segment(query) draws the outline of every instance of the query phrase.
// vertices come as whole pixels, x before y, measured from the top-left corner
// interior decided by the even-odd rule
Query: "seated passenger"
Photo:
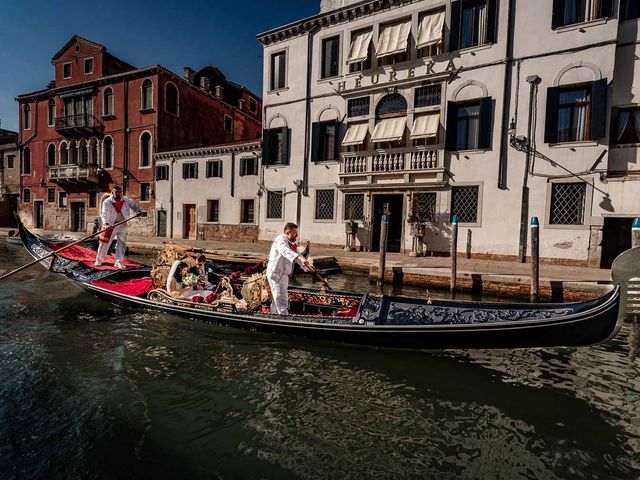
[[[173,296],[197,301],[199,296],[203,300],[211,301],[211,291],[202,289],[198,284],[199,276],[190,271],[190,268],[185,261],[176,260],[172,266],[167,279],[166,289],[169,294]]]

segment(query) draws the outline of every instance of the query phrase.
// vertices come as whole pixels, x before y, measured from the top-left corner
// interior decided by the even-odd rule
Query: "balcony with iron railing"
[[[55,118],[55,126],[56,130],[62,133],[80,133],[93,132],[101,128],[102,128],[102,122],[94,116],[90,114],[76,114]]]
[[[52,166],[48,167],[48,173],[49,181],[60,183],[65,182],[76,183],[87,182],[98,183],[99,170],[99,165],[95,164],[66,164],[68,165]]]

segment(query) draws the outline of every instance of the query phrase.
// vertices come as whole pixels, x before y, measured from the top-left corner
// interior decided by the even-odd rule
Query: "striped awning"
[[[425,15],[421,20],[419,25],[416,46],[418,49],[437,44],[441,42],[443,38],[443,33],[445,18],[445,14],[444,10],[439,12]]]
[[[411,30],[411,21],[398,24],[383,26],[379,39],[377,49],[377,58],[393,55],[407,51],[409,34]]]
[[[372,142],[380,142],[397,141],[403,138],[406,126],[407,118],[405,117],[398,117],[394,118],[382,119],[376,125],[373,133],[371,139]]]
[[[62,93],[59,96],[64,99],[65,98],[80,96],[88,95],[93,94],[95,88],[91,87]]]
[[[371,42],[373,33],[372,30],[366,30],[354,34],[351,43],[349,54],[347,58],[347,64],[357,63],[365,61],[367,59],[369,52],[369,46]]]
[[[359,145],[363,143],[366,137],[368,130],[368,123],[362,123],[356,124],[349,125],[349,127],[342,142],[342,146],[350,146]]]
[[[425,138],[436,137],[438,133],[440,122],[440,114],[433,114],[416,117],[415,119],[410,137],[412,139],[421,139]]]

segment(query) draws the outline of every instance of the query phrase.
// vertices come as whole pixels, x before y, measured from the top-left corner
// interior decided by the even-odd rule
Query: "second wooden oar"
[[[310,272],[314,274],[321,283],[323,287],[330,291],[331,290],[332,290],[327,281],[324,277],[322,277],[318,271],[311,265],[307,267]]]

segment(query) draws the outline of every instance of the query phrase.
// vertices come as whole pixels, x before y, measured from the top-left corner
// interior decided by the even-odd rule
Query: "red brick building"
[[[218,69],[208,66],[197,72],[187,67],[183,78],[159,65],[137,68],[111,55],[103,45],[75,36],[52,59],[56,77],[45,89],[16,97],[20,110],[20,140],[21,196],[19,210],[24,222],[36,228],[83,231],[88,229],[99,212],[101,198],[113,183],[121,183],[126,195],[139,202],[148,215],[146,219],[135,223],[135,231],[155,235],[159,215],[165,207],[155,202],[153,153],[176,149],[228,143],[259,138],[262,130],[261,123],[262,100],[243,87],[228,81]]]

